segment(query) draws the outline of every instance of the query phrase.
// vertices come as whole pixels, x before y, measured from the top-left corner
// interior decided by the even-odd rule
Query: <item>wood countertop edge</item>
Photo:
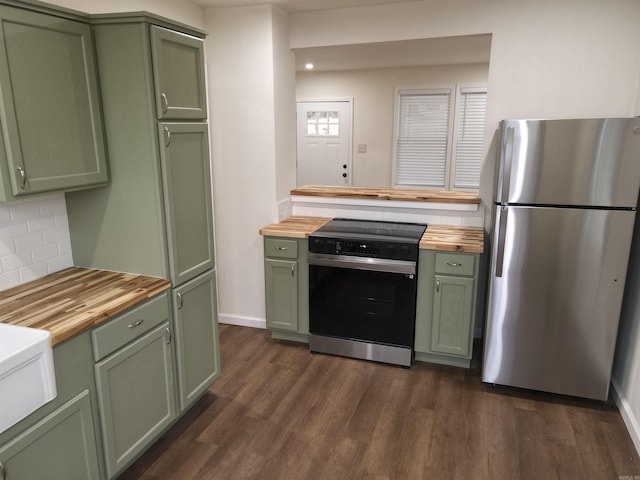
[[[40,279],[0,292],[0,322],[44,330],[50,332],[50,345],[53,347],[82,333],[169,289],[171,285],[170,281],[164,278],[80,267],[71,267]],[[99,285],[92,285],[87,277],[103,274],[110,279]],[[74,298],[79,291],[88,292],[86,298]]]
[[[479,205],[481,201],[477,194],[469,192],[438,190],[393,189],[355,187],[331,187],[315,185],[308,185],[290,190],[290,195],[295,196],[309,196],[337,198],[345,198],[371,200],[404,201],[409,201],[439,203],[466,204]]]

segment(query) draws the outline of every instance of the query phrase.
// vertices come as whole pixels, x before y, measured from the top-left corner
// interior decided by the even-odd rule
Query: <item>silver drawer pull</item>
[[[167,333],[168,337],[166,344],[171,344],[172,340],[172,335],[170,329],[167,327],[165,327],[165,332]]]
[[[287,247],[282,247],[278,246],[277,248],[276,246],[276,250],[283,251],[285,251],[289,248]]]
[[[440,279],[437,279],[436,282],[436,292],[440,293]]]
[[[451,262],[446,262],[446,264],[452,267],[458,267],[463,265],[461,263]]]
[[[291,267],[291,273],[292,277],[295,277],[295,267],[293,264]]]
[[[176,293],[178,302],[177,309],[180,310],[182,309],[183,305],[183,298],[181,293],[178,292]]]
[[[0,480],[5,480],[6,478],[6,471],[4,466],[2,462],[0,460]]]
[[[144,321],[144,319],[140,319],[134,323],[129,324],[128,327],[129,328],[133,328],[137,327],[143,323]]]

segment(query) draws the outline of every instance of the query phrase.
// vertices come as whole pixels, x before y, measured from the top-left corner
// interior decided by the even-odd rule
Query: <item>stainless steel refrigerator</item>
[[[606,119],[552,120],[511,120],[502,122],[499,173],[496,197],[482,378],[484,382],[602,400],[607,399],[640,182],[640,118],[611,118]]]

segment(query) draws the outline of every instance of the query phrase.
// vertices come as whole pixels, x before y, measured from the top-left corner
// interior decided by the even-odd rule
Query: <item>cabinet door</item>
[[[161,157],[165,210],[167,225],[170,273],[173,284],[178,285],[214,267],[213,228],[208,130],[208,125],[201,123],[160,123]]]
[[[292,331],[297,331],[298,327],[298,281],[297,262],[293,261],[281,260],[266,258],[265,263],[266,309],[266,323],[268,328]]]
[[[136,340],[95,365],[96,381],[106,467],[108,477],[112,478],[132,462],[176,417],[171,336],[167,321],[161,326]]]
[[[435,275],[433,317],[431,336],[431,348],[433,352],[465,356],[470,355],[472,320],[472,307],[474,283],[474,279],[470,278]]]
[[[100,475],[89,391],[85,390],[66,403],[9,443],[0,448],[0,478],[13,479],[82,480],[100,480]]]
[[[199,398],[220,374],[220,363],[216,297],[215,272],[209,272],[179,287],[174,290],[174,313],[177,365],[180,407],[181,411],[185,409]]]
[[[204,67],[204,43],[202,39],[194,37],[156,26],[151,26],[151,38],[157,112],[158,119],[203,119],[207,118],[206,105],[206,95]]]
[[[82,23],[38,13],[0,6],[0,90],[1,102],[0,113],[11,186],[14,195],[75,188],[104,183],[108,181],[103,133],[90,27]]]

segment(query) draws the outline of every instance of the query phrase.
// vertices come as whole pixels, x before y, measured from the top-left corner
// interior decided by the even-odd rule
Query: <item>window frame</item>
[[[460,110],[461,98],[464,90],[470,93],[487,93],[486,83],[455,83],[443,85],[415,86],[395,86],[394,104],[393,146],[392,159],[392,187],[398,189],[439,189],[451,191],[472,191],[477,192],[480,188],[455,187],[455,183],[458,125]],[[398,144],[400,125],[400,95],[419,94],[437,94],[446,92],[449,96],[449,112],[447,134],[447,142],[445,158],[444,179],[443,185],[398,184]],[[484,152],[484,134],[482,151]],[[485,110],[485,126],[486,124],[486,108]]]

